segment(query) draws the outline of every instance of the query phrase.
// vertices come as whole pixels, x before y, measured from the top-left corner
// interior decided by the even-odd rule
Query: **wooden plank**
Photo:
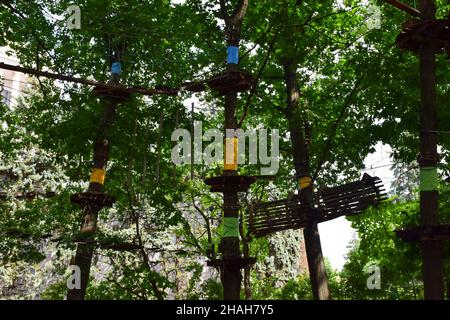
[[[341,216],[349,216],[363,213],[369,206],[375,205],[386,198],[381,180],[379,178],[364,175],[362,180],[331,188],[322,189],[319,194],[319,209],[317,214],[308,214],[309,208],[307,205],[300,202],[298,197],[294,197],[282,200],[277,200],[253,205],[249,211],[251,218],[248,222],[248,226],[249,230],[254,236],[258,237],[274,233],[283,230],[305,228],[314,221],[318,223],[334,219]]]
[[[421,12],[418,10],[408,5],[396,0],[385,0],[383,1],[389,4],[390,4],[398,9],[403,11],[411,15],[416,17],[420,17],[421,16]]]

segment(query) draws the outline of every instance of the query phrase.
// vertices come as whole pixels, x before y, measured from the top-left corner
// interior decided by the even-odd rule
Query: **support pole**
[[[226,185],[223,192],[224,196],[223,203],[223,234],[220,245],[220,251],[224,260],[236,259],[240,259],[239,224],[239,217],[238,194],[234,185]],[[227,30],[227,73],[231,74],[239,70],[238,64],[239,56],[238,51],[240,32],[240,28],[248,6],[248,0],[239,0],[232,16],[228,14],[226,0],[220,0],[220,8]],[[224,167],[223,176],[230,176],[237,175],[237,163],[227,164],[227,149],[232,148],[237,153],[235,146],[236,141],[234,135],[230,136],[226,131],[230,129],[234,131],[237,126],[236,112],[237,98],[237,91],[231,91],[225,94],[225,144],[224,148],[225,152]],[[222,276],[221,276],[225,300],[239,300],[242,277],[240,264],[229,264],[225,263],[222,268]],[[233,158],[238,156],[234,153]]]
[[[421,116],[420,155],[419,159],[420,169],[420,213],[422,226],[429,226],[439,224],[438,217],[438,209],[439,203],[437,185],[438,187],[437,166],[438,162],[437,143],[437,113],[436,90],[436,79],[435,48],[431,42],[424,42],[419,52],[420,58],[421,109]],[[442,241],[421,241],[423,265],[424,295],[425,299],[429,300],[444,299],[443,260],[443,254]],[[433,0],[420,0],[420,9],[422,21],[435,19],[436,8]]]
[[[97,225],[97,221],[98,213],[102,208],[94,205],[87,205],[84,209],[84,218],[81,227],[81,234],[83,238],[83,242],[78,244],[76,253],[72,263],[80,268],[81,276],[81,285],[80,289],[69,289],[67,296],[67,300],[84,300],[88,284],[91,264],[95,248],[94,241]],[[88,189],[89,192],[103,192],[103,187],[109,151],[108,131],[114,119],[116,108],[119,102],[118,99],[104,99],[104,110],[94,146],[93,160],[94,164]],[[121,67],[119,62],[113,63],[112,72],[108,84],[119,85],[120,71],[116,69]]]
[[[223,235],[221,240],[220,249],[223,259],[236,259],[240,258],[239,228],[239,213],[238,196],[237,192],[232,185],[225,187],[223,195]],[[234,136],[227,135],[227,129],[235,130],[237,125],[236,112],[237,96],[237,92],[232,91],[225,95],[225,142],[224,146],[225,154],[223,175],[236,175],[237,173],[234,163],[229,166],[225,163],[227,159],[227,148],[229,151],[231,143],[234,151]],[[229,265],[225,264],[223,267],[222,280],[225,300],[240,300],[240,290],[242,278],[240,268],[237,264]],[[230,47],[237,48],[231,50],[237,50],[239,42],[238,38],[239,34],[238,30],[229,30],[227,44],[228,42],[227,72],[232,73],[238,70],[238,66],[237,61],[230,58]]]

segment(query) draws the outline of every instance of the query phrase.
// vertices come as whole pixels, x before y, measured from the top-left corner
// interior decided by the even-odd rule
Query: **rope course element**
[[[0,62],[0,69],[15,71],[37,76],[41,76],[53,79],[83,84],[93,86],[100,88],[109,89],[118,89],[126,91],[130,93],[134,93],[152,96],[150,95],[160,94],[173,95],[177,94],[178,89],[168,88],[162,88],[148,89],[135,87],[127,88],[119,85],[107,84],[85,79],[81,78],[64,75],[57,74],[49,72],[28,68],[6,64]]]
[[[318,191],[316,207],[311,208],[309,204],[301,202],[298,195],[285,199],[262,203],[256,203],[250,206],[247,212],[247,225],[251,234],[256,237],[261,237],[283,230],[303,228],[314,222],[319,223],[334,219],[343,216],[355,215],[363,213],[365,209],[371,205],[377,206],[382,201],[387,199],[381,180],[377,177],[372,177],[365,173],[360,181],[354,182],[331,188],[324,188]]]

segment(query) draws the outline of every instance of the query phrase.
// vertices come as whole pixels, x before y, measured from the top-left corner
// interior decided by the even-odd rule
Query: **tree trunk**
[[[309,157],[307,151],[307,144],[305,140],[305,129],[306,121],[300,116],[299,95],[300,94],[297,86],[296,71],[296,64],[292,61],[284,61],[283,65],[284,69],[287,94],[287,107],[285,113],[289,124],[290,136],[292,144],[294,162],[296,173],[298,178],[309,177],[310,173],[309,164]],[[317,223],[312,223],[303,230],[312,290],[314,299],[319,300],[327,300],[331,299],[327,276],[323,257]],[[313,199],[313,187],[311,182],[309,186],[303,189],[298,188],[301,201],[309,204],[312,210],[314,206]]]
[[[84,218],[81,227],[81,233],[83,236],[83,243],[78,244],[75,256],[72,263],[80,268],[80,289],[69,289],[67,296],[67,300],[84,300],[89,280],[90,269],[95,247],[93,243],[96,230],[98,213],[101,208],[90,206],[86,206],[84,210]],[[109,151],[109,143],[107,139],[107,132],[114,119],[116,107],[118,103],[117,100],[105,100],[104,111],[101,120],[96,140],[94,144],[94,151],[93,156],[94,168],[106,170]],[[103,185],[96,182],[90,182],[88,191],[95,192],[103,192]],[[119,84],[119,76],[115,74],[111,76],[109,84]]]

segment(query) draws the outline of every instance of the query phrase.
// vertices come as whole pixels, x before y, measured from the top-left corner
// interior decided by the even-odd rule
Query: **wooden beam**
[[[163,94],[172,95],[178,91],[178,89],[167,88],[153,89],[138,88],[134,87],[129,88],[125,88],[119,85],[107,84],[85,79],[43,71],[38,70],[4,63],[0,63],[0,69],[2,69],[19,72],[36,76],[40,76],[48,78],[55,79],[63,81],[83,84],[92,86],[115,89],[120,89],[125,90],[131,93],[135,93],[145,95]]]
[[[55,192],[49,191],[47,192],[29,192],[17,193],[13,195],[14,198],[19,199],[34,199],[38,197],[39,196],[46,198],[52,198],[56,196]],[[5,192],[0,192],[0,199],[6,199],[8,198],[8,194]]]
[[[413,16],[419,17],[421,16],[421,12],[418,10],[408,5],[396,0],[385,0],[383,1],[389,4],[390,4],[398,9],[403,11]]]

